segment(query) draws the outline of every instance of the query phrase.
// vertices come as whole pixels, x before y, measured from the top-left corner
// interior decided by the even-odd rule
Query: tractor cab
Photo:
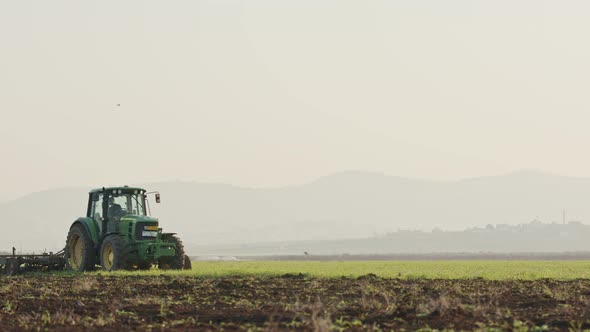
[[[141,188],[133,188],[125,186],[123,187],[116,187],[97,189],[90,192],[87,216],[97,222],[98,227],[101,234],[117,232],[120,227],[120,222],[133,223],[141,222],[142,226],[149,226],[149,232],[141,232],[140,237],[152,234],[152,237],[156,237],[158,228],[158,219],[150,217],[148,205],[147,194],[145,190]],[[159,193],[156,193],[157,203],[159,200]],[[120,230],[125,232],[125,229]]]
[[[104,219],[119,218],[126,215],[148,216],[147,202],[145,190],[138,188],[119,187],[115,188],[110,188],[96,189],[90,192],[88,208],[88,217],[100,221]]]

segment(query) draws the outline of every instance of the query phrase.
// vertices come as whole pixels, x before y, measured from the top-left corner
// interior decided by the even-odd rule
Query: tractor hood
[[[132,221],[139,222],[154,223],[158,223],[158,218],[148,217],[150,216],[132,215],[126,215],[122,217],[121,216],[120,221],[130,222]]]
[[[131,238],[135,240],[154,240],[160,237],[161,230],[159,227],[158,219],[146,216],[134,215],[126,215],[120,219],[120,222],[118,226],[118,232],[122,234],[130,234]]]

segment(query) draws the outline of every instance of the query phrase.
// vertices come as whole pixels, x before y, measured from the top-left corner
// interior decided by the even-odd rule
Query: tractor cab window
[[[102,211],[103,203],[103,194],[101,193],[94,193],[91,198],[92,198],[91,207],[90,217],[97,221],[97,222],[101,221],[103,210]]]
[[[107,213],[110,218],[119,218],[126,215],[146,215],[146,213],[143,195],[141,193],[129,192],[124,192],[118,191],[115,193],[109,193],[109,201]]]

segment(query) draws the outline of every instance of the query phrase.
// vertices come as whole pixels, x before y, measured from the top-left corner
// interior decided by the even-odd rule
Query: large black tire
[[[123,238],[119,235],[115,234],[111,234],[106,236],[102,243],[100,251],[100,258],[101,266],[103,271],[111,271],[122,270],[127,269],[128,264],[127,253],[125,248],[125,244]]]
[[[140,270],[150,270],[152,266],[152,263],[150,262],[142,262],[137,264],[137,269]]]
[[[167,242],[175,244],[176,248],[176,255],[172,257],[163,257],[158,260],[158,265],[159,269],[164,270],[170,270],[168,269],[176,270],[180,270],[184,268],[185,262],[185,253],[183,244],[181,240],[177,237],[173,235],[165,234],[163,236],[163,240]]]
[[[94,245],[89,235],[83,225],[79,224],[74,224],[70,229],[67,237],[65,251],[64,249],[65,257],[66,269],[72,271],[77,271],[81,272],[86,271],[91,271],[95,269],[96,261],[96,255]]]
[[[185,254],[185,257],[183,269],[188,270],[192,270],[192,265],[191,260],[189,256]]]

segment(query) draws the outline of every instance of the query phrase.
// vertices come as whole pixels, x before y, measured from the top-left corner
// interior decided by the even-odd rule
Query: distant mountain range
[[[162,195],[162,205],[151,204],[153,214],[159,218],[165,231],[177,232],[187,244],[194,246],[264,242],[365,238],[402,229],[429,230],[436,228],[454,230],[489,224],[518,224],[537,219],[549,222],[561,222],[563,208],[567,213],[567,220],[590,221],[590,179],[558,176],[534,171],[518,171],[510,174],[448,182],[418,180],[366,172],[344,172],[324,177],[305,185],[266,189],[243,188],[225,184],[170,182],[140,185],[150,190],[159,190]],[[31,194],[12,201],[0,203],[0,218],[2,225],[0,236],[0,250],[8,251],[13,246],[25,250],[57,250],[64,246],[67,231],[72,221],[85,214],[88,188],[69,188],[50,190]]]

